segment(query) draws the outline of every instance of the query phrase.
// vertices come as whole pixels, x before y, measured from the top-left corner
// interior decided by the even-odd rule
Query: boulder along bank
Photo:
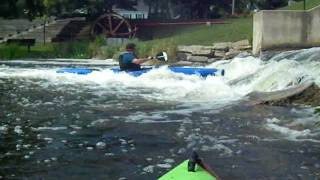
[[[302,84],[283,90],[271,92],[253,92],[247,95],[247,100],[248,100],[247,104],[250,105],[263,104],[280,106],[295,105],[308,105],[314,107],[320,106],[320,87],[315,84],[311,82],[307,82],[307,83]]]
[[[242,41],[232,42],[228,42],[214,43],[214,44],[210,46],[194,45],[181,45],[177,47],[177,58],[176,56],[177,61],[176,65],[192,65],[199,66],[204,65],[215,62],[221,60],[231,59],[237,56],[241,53],[245,52],[251,54],[251,50],[252,48],[249,42],[249,40],[240,40]]]

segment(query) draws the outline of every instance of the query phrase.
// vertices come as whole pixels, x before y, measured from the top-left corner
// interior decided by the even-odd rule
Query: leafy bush
[[[100,58],[105,59],[110,58],[117,59],[119,54],[121,51],[121,46],[103,46],[99,48],[99,53],[97,57]]]
[[[91,56],[94,57],[101,56],[101,51],[100,47],[102,47],[106,45],[106,41],[105,36],[99,35],[101,36],[97,36],[94,41],[89,44],[89,48],[91,52]]]
[[[28,56],[28,54],[27,47],[23,46],[19,46],[20,45],[12,43],[5,45],[1,47],[0,48],[0,58],[3,59],[11,59],[24,58]]]
[[[55,57],[60,58],[77,58],[81,59],[86,58],[91,58],[92,52],[89,46],[89,43],[84,41],[75,41],[71,42],[57,43],[53,44],[52,50]]]

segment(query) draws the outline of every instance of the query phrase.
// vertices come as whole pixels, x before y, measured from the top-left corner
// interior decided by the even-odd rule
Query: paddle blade
[[[168,61],[168,56],[166,52],[161,52],[156,55],[156,59],[160,61]]]

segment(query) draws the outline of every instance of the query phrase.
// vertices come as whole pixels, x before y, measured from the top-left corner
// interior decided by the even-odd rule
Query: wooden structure
[[[37,40],[33,39],[8,39],[7,42],[7,44],[16,44],[22,46],[27,46],[27,49],[29,53],[30,51],[30,47],[35,45],[35,41]]]
[[[146,19],[147,15],[143,15],[133,14],[134,15],[128,14],[124,14],[127,18],[116,13],[109,13],[101,16],[94,22],[91,30],[91,34],[94,38],[98,35],[105,34],[106,37],[119,38],[130,38],[134,37],[136,33],[140,28],[155,27],[160,26],[193,25],[205,24],[209,25],[214,24],[220,24],[227,23],[223,20],[206,19],[190,20],[171,19],[167,20],[152,20]]]
[[[127,37],[129,38],[134,36],[136,29],[130,25],[129,21],[123,17],[115,13],[109,13],[99,17],[94,23],[92,27],[91,34],[91,35],[96,36],[101,34],[105,34],[107,38],[108,37],[119,37],[124,38],[122,37]]]

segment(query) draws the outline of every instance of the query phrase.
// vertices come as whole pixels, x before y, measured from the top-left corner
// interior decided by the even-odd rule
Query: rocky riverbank
[[[227,42],[215,43],[211,46],[190,45],[188,46],[177,46],[177,63],[174,65],[179,65],[200,66],[212,63],[220,60],[224,60],[231,59],[242,54],[248,55],[252,54],[252,48],[248,40],[243,40],[235,42]],[[320,106],[320,87],[313,83],[304,83],[290,88],[286,90],[277,91],[273,92],[253,92],[248,95],[249,104],[253,105],[256,104],[264,104],[280,106],[293,105],[307,105],[315,107]],[[274,51],[269,53],[265,53],[261,58],[268,59],[267,55],[273,57],[275,55]]]
[[[212,63],[216,61],[228,59],[231,59],[237,56],[242,53],[251,54],[251,50],[252,48],[249,42],[249,40],[240,40],[242,41],[232,42],[228,42],[214,43],[214,44],[210,46],[192,45],[181,45],[177,47],[177,64],[188,65],[204,65],[210,63]]]
[[[270,92],[253,92],[247,95],[248,103],[246,103],[250,105],[263,104],[277,106],[298,105],[308,105],[314,107],[320,106],[320,87],[311,82],[301,84],[287,89],[278,91]]]

